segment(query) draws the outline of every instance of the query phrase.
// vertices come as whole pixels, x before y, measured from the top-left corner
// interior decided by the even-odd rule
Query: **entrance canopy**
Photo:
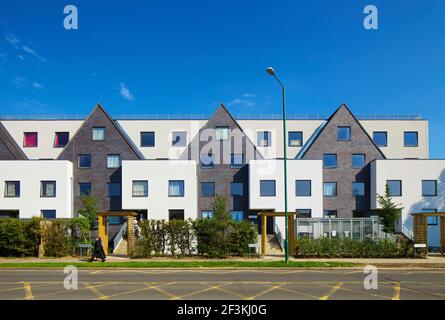
[[[108,254],[108,217],[121,216],[127,217],[127,252],[130,256],[134,248],[135,241],[134,232],[134,220],[138,215],[137,213],[128,211],[123,211],[119,212],[99,212],[98,215],[99,236],[102,238],[102,242],[105,253]]]
[[[420,244],[426,244],[426,254],[428,251],[428,217],[440,217],[440,235],[441,253],[444,254],[445,252],[445,212],[420,212],[416,213],[410,213],[413,217],[413,222],[414,242]]]
[[[285,217],[287,213],[283,212],[278,212],[269,211],[265,212],[259,212],[258,214],[261,218],[261,253],[266,256],[267,231],[266,233],[267,227],[267,217]],[[294,219],[297,214],[296,212],[288,212],[288,229],[289,237],[288,241],[289,245],[289,250],[290,254],[293,254],[295,247],[295,230]],[[283,236],[286,237],[286,235]]]

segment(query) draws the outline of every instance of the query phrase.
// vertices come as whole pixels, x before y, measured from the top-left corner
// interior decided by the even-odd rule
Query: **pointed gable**
[[[371,159],[367,159],[368,162],[373,159],[385,159],[385,156],[378,146],[374,143],[372,139],[357,119],[346,105],[342,104],[329,118],[326,122],[321,125],[312,138],[308,141],[308,145],[303,148],[301,153],[298,156],[299,159],[320,159],[324,153],[340,153],[344,152],[346,143],[348,144],[348,149],[357,153],[368,153]],[[337,141],[337,128],[342,127],[351,127],[351,140],[346,142],[347,141]]]
[[[143,159],[143,156],[134,145],[127,135],[123,130],[111,117],[100,104],[98,104],[80,127],[61,153],[57,159],[70,160],[75,160],[72,157],[82,152],[88,152],[95,153],[94,149],[97,145],[93,143],[93,145],[91,144],[93,127],[105,127],[106,135],[106,148],[103,148],[104,151],[120,153],[119,148],[124,154],[133,154],[129,158]],[[122,160],[129,157],[122,156]],[[93,148],[88,148],[89,145]]]
[[[17,144],[2,123],[0,121],[0,160],[27,160],[27,157],[23,151]]]
[[[228,127],[235,146],[232,146],[232,151],[237,149],[237,147],[242,148],[242,153],[244,153],[246,157],[245,161],[247,162],[252,159],[262,159],[262,156],[256,147],[248,137],[238,123],[232,116],[225,106],[221,104],[207,122],[200,130],[198,134],[194,137],[181,155],[180,159],[187,160],[194,160],[199,161],[199,152],[204,145],[208,145],[209,141],[200,141],[201,134],[206,132],[206,130],[213,130],[219,127]],[[212,141],[211,144],[219,143],[221,141]]]

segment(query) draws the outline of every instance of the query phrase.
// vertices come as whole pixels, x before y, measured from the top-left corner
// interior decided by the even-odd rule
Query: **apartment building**
[[[262,115],[234,116],[221,104],[210,117],[202,116],[179,117],[165,116],[122,116],[113,118],[98,104],[87,117],[29,118],[9,116],[0,119],[0,185],[5,189],[0,194],[0,215],[23,218],[37,215],[56,218],[77,216],[81,206],[80,195],[89,194],[96,198],[101,211],[131,210],[139,212],[143,218],[168,219],[206,218],[212,216],[212,202],[215,195],[223,195],[234,219],[254,219],[259,211],[284,211],[283,150],[282,121],[280,117]],[[378,207],[376,194],[381,194],[386,183],[390,183],[396,195],[398,186],[393,180],[401,181],[404,190],[410,184],[415,172],[417,181],[435,181],[436,195],[419,195],[413,191],[403,195],[404,214],[399,222],[400,231],[411,226],[411,212],[419,210],[444,210],[443,173],[445,162],[429,159],[428,121],[417,116],[376,116],[354,115],[346,105],[342,105],[330,116],[288,116],[286,138],[288,161],[288,188],[289,210],[297,211],[300,217],[359,217],[372,215]],[[51,204],[42,190],[55,190]],[[432,199],[435,203],[419,207],[414,204]],[[283,228],[277,219],[268,232],[273,233],[275,228]],[[43,181],[56,181],[57,187],[50,183],[42,185]],[[29,205],[30,199],[44,199]],[[421,182],[431,188],[431,182]]]

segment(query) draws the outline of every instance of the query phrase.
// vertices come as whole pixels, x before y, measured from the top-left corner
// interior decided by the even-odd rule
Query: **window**
[[[363,168],[365,165],[365,154],[353,154],[352,157],[352,168]]]
[[[107,155],[107,168],[119,168],[121,165],[121,159],[120,155]]]
[[[105,139],[106,130],[105,127],[93,127],[92,138],[93,141],[104,141]]]
[[[213,216],[213,211],[207,210],[203,210],[205,211],[201,211],[201,218],[204,219],[211,219]]]
[[[237,182],[232,182],[231,185],[231,195],[234,196],[243,196],[243,183]]]
[[[296,196],[300,196],[304,197],[311,196],[311,180],[296,180],[295,184]]]
[[[45,219],[56,219],[56,210],[41,210],[41,217]]]
[[[297,209],[296,211],[297,215],[296,218],[311,218],[311,209]]]
[[[400,180],[387,180],[387,184],[389,188],[390,197],[391,196],[402,196],[402,181]]]
[[[337,211],[335,210],[323,210],[323,217],[328,218],[336,218],[337,216]]]
[[[276,195],[275,180],[260,180],[260,196],[265,197],[273,197]]]
[[[148,197],[148,181],[146,180],[134,180],[132,184],[132,196],[135,197]]]
[[[177,132],[172,132],[172,146],[178,147],[182,147],[186,146],[187,142],[187,132],[185,131],[175,131]]]
[[[324,154],[323,157],[323,167],[326,169],[336,168],[337,166],[337,155],[335,154]]]
[[[242,211],[231,211],[232,219],[235,221],[240,222],[244,220],[244,212]]]
[[[90,168],[91,166],[91,154],[79,154],[78,159],[78,167],[81,168]]]
[[[116,183],[112,182],[114,183],[108,183],[108,196],[111,197],[117,197],[121,196],[121,185],[120,183]]]
[[[9,198],[10,197],[20,197],[20,181],[5,181],[5,191],[4,196]]]
[[[108,225],[119,225],[124,223],[123,217],[115,216],[111,216],[107,218]]]
[[[427,219],[427,224],[433,226],[437,226],[438,224],[438,217],[436,216],[428,216]],[[437,212],[437,209],[422,209],[422,212],[426,212],[433,213]]]
[[[404,146],[407,147],[418,147],[418,132],[404,132]]]
[[[83,195],[87,196],[91,195],[91,183],[87,182],[81,182],[83,183],[79,183],[79,196]]]
[[[324,196],[329,197],[333,197],[337,196],[337,183],[335,182],[327,182],[323,184],[323,188]]]
[[[229,134],[229,128],[227,127],[216,127],[216,140],[219,141],[228,140]]]
[[[54,147],[64,147],[68,144],[69,140],[69,132],[56,132],[55,135]]]
[[[184,220],[184,210],[169,210],[169,221],[174,220]]]
[[[213,168],[214,166],[214,159],[213,154],[202,154],[200,155],[200,159],[201,167],[204,168]]]
[[[206,197],[213,197],[215,194],[215,183],[213,182],[201,182],[201,196]]]
[[[288,146],[291,147],[301,147],[303,144],[303,133],[300,131],[291,131],[288,133],[289,137]]]
[[[56,182],[54,181],[41,181],[41,185],[40,194],[41,197],[55,197],[56,195]]]
[[[26,147],[37,147],[38,145],[38,133],[36,132],[26,132],[24,133],[24,137],[23,146]]]
[[[169,191],[169,197],[184,197],[184,181],[182,180],[169,180],[169,188],[168,193]]]
[[[271,132],[269,131],[260,131],[258,132],[257,133],[257,142],[258,146],[263,147],[270,147],[271,145]]]
[[[141,132],[140,135],[141,143],[141,147],[154,147],[155,145],[155,133],[153,132]]]
[[[239,168],[243,166],[244,162],[244,154],[231,154],[231,167],[234,168]]]
[[[435,180],[422,180],[422,196],[437,196],[437,181]]]
[[[383,132],[383,131],[381,132],[373,132],[373,140],[376,145],[380,147],[386,147],[387,145],[387,132]]]
[[[341,126],[337,128],[337,140],[340,141],[350,141],[351,139],[351,127],[341,127]]]
[[[352,185],[352,195],[355,196],[364,196],[365,194],[365,184],[362,182],[353,182]]]

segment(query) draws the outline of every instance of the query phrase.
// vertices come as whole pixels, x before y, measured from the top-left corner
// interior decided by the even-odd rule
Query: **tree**
[[[87,223],[85,223],[85,227],[86,225],[88,232],[89,230],[90,239],[91,241],[91,233],[94,229],[95,227],[95,223],[97,219],[98,215],[97,200],[94,198],[90,196],[86,195],[81,195],[80,199],[83,206],[83,208],[79,210],[79,213],[80,217],[87,220]]]
[[[383,226],[383,232],[393,234],[395,231],[395,222],[400,216],[401,211],[404,207],[398,207],[399,205],[393,202],[388,184],[385,184],[385,192],[383,196],[377,194],[378,200],[379,205],[380,204],[381,208],[378,212],[380,219],[380,221]]]
[[[227,209],[226,200],[224,197],[217,195],[214,199],[212,206],[213,212],[213,218],[214,220],[224,222],[231,221],[231,215],[228,211]]]

